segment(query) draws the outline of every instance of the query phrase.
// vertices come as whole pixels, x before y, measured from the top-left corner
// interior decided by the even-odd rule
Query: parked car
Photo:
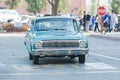
[[[3,23],[9,21],[7,20],[12,20],[16,22],[20,22],[21,21],[21,17],[20,16],[17,12],[16,10],[10,10],[4,9],[0,9],[0,22],[2,22]]]
[[[39,64],[39,58],[54,57],[67,57],[73,59],[76,57],[78,57],[79,61],[79,63],[85,63],[85,56],[88,52],[89,50],[88,45],[88,41],[86,37],[84,37],[80,31],[80,27],[78,25],[76,20],[70,17],[54,16],[44,16],[46,17],[41,17],[33,19],[30,23],[29,25],[30,29],[26,32],[25,37],[25,42],[24,42],[26,46],[27,50],[29,54],[29,59],[32,60],[33,58],[33,64]]]
[[[18,14],[16,10],[12,10],[4,9],[0,9],[0,23],[2,24],[6,23],[5,24],[10,20],[12,20],[13,23],[15,28],[17,28],[21,27],[21,18],[19,14]]]

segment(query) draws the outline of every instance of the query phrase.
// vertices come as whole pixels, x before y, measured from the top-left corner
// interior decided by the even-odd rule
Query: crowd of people
[[[84,14],[82,22],[83,22],[84,31],[88,31],[87,32],[91,30],[95,31],[93,32],[98,32],[103,33],[108,32],[115,31],[116,24],[118,24],[118,20],[117,16],[114,12],[113,9],[111,12],[107,12],[102,16],[101,16],[97,14],[95,16],[91,16],[88,11],[88,13],[87,14],[84,10]]]
[[[87,32],[91,31],[103,33],[116,31],[116,24],[118,24],[118,18],[116,13],[115,15],[115,13],[112,9],[111,12],[107,12],[102,16],[101,16],[97,14],[95,15],[91,15],[88,11],[87,14],[85,10],[84,13],[83,17],[80,17],[80,22],[83,27],[83,30]],[[71,16],[73,16],[73,11],[72,9],[71,13],[72,12],[70,15]]]

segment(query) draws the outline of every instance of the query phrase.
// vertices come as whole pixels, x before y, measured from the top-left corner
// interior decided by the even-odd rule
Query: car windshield
[[[77,24],[73,19],[59,18],[55,19],[57,18],[52,18],[48,19],[40,19],[36,20],[35,26],[35,30],[38,31],[43,31],[56,30],[67,31],[76,32],[77,28]]]

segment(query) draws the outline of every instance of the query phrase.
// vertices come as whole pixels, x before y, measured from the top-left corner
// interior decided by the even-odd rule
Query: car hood
[[[55,39],[60,40],[66,39],[64,40],[71,39],[77,39],[75,40],[80,39],[82,39],[83,36],[82,33],[74,33],[70,32],[56,31],[51,32],[43,31],[41,32],[35,32],[34,35],[34,39],[37,40],[57,40]]]

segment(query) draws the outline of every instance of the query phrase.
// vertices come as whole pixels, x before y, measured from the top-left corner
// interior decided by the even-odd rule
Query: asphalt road
[[[31,61],[28,59],[28,54],[26,49],[24,45],[24,34],[14,34],[6,35],[0,34],[0,80],[120,80],[120,53],[120,42],[106,39],[103,38],[93,37],[88,36],[90,50],[88,55],[86,55],[86,63],[84,64],[78,64],[78,59],[73,60],[66,58],[51,58],[39,59],[41,60],[39,65],[33,65]]]

